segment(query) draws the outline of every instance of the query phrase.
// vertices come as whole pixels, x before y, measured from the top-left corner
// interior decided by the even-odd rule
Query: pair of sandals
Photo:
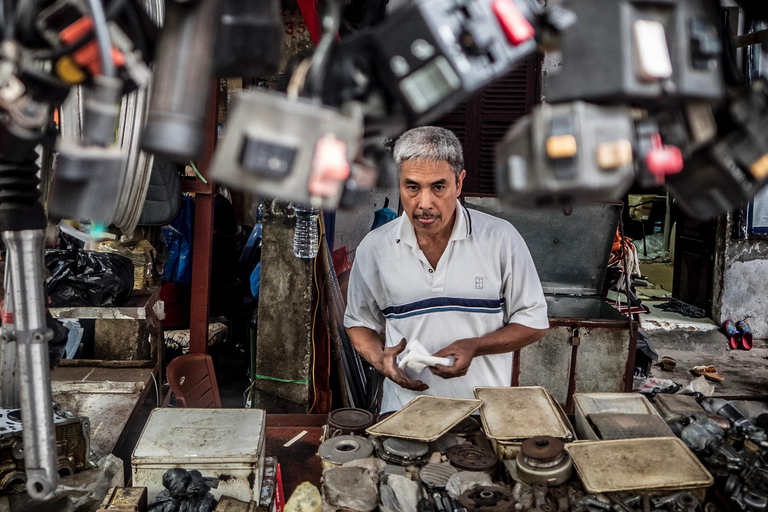
[[[727,319],[723,325],[724,330],[729,340],[729,347],[734,350],[738,349],[749,350],[753,349],[753,337],[751,329],[744,319],[734,323],[733,319]]]

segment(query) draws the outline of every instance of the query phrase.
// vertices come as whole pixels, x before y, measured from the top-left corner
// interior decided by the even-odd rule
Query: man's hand
[[[438,365],[429,368],[432,373],[446,379],[465,376],[476,353],[477,340],[473,339],[462,339],[451,344],[432,355],[439,357],[445,357],[452,356],[454,360],[454,365],[449,367]]]
[[[384,348],[381,357],[373,364],[378,371],[403,388],[415,391],[424,391],[428,389],[428,386],[420,380],[416,381],[411,380],[402,369],[399,368],[397,361],[397,356],[405,350],[407,344],[405,339],[402,339],[398,346]]]

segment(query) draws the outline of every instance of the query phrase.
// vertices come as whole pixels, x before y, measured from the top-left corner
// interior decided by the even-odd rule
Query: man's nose
[[[423,189],[419,196],[418,208],[422,210],[427,210],[432,209],[433,205],[433,195],[431,189]]]

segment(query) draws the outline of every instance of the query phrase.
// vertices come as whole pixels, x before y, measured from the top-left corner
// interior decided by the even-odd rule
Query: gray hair
[[[464,168],[464,163],[462,147],[460,141],[454,133],[444,128],[432,126],[423,126],[406,131],[395,143],[393,156],[396,163],[401,166],[403,162],[409,160],[438,162],[446,161],[458,179],[461,172]]]

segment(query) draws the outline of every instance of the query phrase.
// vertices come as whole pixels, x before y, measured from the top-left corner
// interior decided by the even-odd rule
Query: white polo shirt
[[[345,320],[345,327],[366,327],[379,333],[386,329],[386,346],[396,346],[402,338],[419,340],[430,353],[434,353],[457,340],[484,336],[514,322],[537,330],[549,328],[546,302],[535,267],[525,242],[514,227],[506,221],[474,210],[467,210],[457,201],[457,216],[449,242],[436,268],[432,268],[418,244],[413,226],[405,215],[369,233],[358,247],[349,282]],[[466,376],[445,380],[426,369],[418,373],[406,368],[409,378],[425,382],[429,387],[425,394],[447,397],[472,398],[475,386],[509,386],[511,382],[513,353],[475,357]],[[421,393],[407,390],[386,378],[381,412],[399,409]]]

